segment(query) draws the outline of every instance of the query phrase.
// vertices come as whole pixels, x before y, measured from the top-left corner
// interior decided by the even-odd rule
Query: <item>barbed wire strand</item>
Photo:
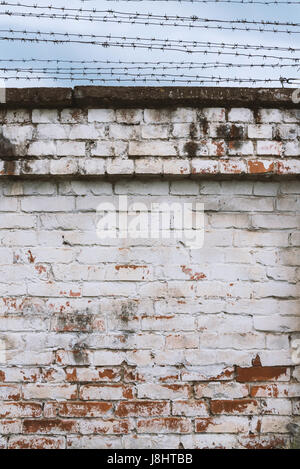
[[[267,25],[300,27],[300,23],[269,20],[232,19],[228,20],[224,19],[206,18],[200,17],[196,15],[189,16],[171,15],[168,14],[160,15],[152,13],[127,12],[123,12],[112,10],[98,10],[95,8],[91,9],[63,7],[58,7],[51,5],[42,5],[14,2],[0,1],[0,6],[9,6],[43,10],[58,11],[65,16],[70,12],[77,18],[84,13],[89,13],[93,14],[86,17],[85,18],[92,21],[98,17],[94,14],[109,15],[116,17],[128,17],[131,19],[136,19],[140,18],[148,20],[170,21],[187,22],[185,21],[194,22],[205,22],[232,23],[244,24]],[[13,14],[8,11],[4,11],[5,14]]]
[[[263,23],[253,21],[239,20],[234,21],[228,20],[215,20],[211,19],[201,20],[205,23],[209,22],[211,24],[197,24],[193,22],[190,22],[186,24],[173,21],[169,21],[169,19],[162,20],[148,19],[136,19],[133,17],[123,17],[119,15],[93,17],[92,15],[87,16],[67,14],[35,13],[4,11],[6,12],[0,12],[0,16],[18,17],[44,19],[57,20],[59,19],[65,21],[69,20],[76,21],[88,21],[92,23],[99,22],[105,23],[138,25],[168,27],[178,27],[192,29],[196,29],[228,31],[257,32],[263,33],[284,34],[299,34],[300,30],[272,28],[271,29],[266,26],[268,24],[276,24],[275,22]],[[222,24],[212,25],[211,22],[218,22],[234,24],[233,23],[245,24],[245,27],[237,26],[225,26]],[[251,26],[247,26],[247,24],[259,24],[260,26],[255,27]],[[290,24],[289,27],[299,27],[299,24]]]
[[[294,1],[290,0],[286,1],[269,0],[265,1],[255,0],[151,0],[152,2],[167,3],[202,3],[206,4],[215,3],[225,3],[238,4],[273,5],[299,5],[300,3],[299,1]],[[148,0],[106,0],[109,2],[129,2],[140,3]],[[83,3],[89,2],[93,0],[81,0],[82,4]]]

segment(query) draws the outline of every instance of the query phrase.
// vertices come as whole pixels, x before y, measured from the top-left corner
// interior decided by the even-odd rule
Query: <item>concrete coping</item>
[[[8,88],[1,91],[0,108],[57,108],[74,107],[105,108],[109,107],[118,108],[131,108],[142,107],[151,108],[174,107],[180,106],[185,107],[246,107],[254,109],[259,107],[274,108],[300,108],[300,103],[296,104],[292,99],[292,94],[295,90],[291,88],[250,88],[228,87],[147,87],[89,86],[80,86],[73,88]]]

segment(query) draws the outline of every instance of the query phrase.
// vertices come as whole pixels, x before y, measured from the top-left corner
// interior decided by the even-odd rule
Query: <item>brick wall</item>
[[[185,91],[175,90],[162,96],[144,96],[145,90],[127,89],[119,95],[119,107],[115,103],[114,90],[103,88],[81,88],[74,92],[58,90],[54,100],[52,90],[44,91],[39,108],[30,90],[8,90],[7,104],[1,108],[0,252],[0,448],[278,448],[291,446],[291,429],[300,424],[300,368],[292,358],[292,344],[300,338],[300,257],[299,108],[290,101],[289,90],[263,91],[253,102],[241,89],[242,101],[235,90],[218,97],[215,89]],[[205,236],[203,249],[189,249],[184,243],[168,239],[99,239],[96,232],[98,204],[104,200],[115,201],[119,195],[127,195],[134,200],[151,202],[200,201],[205,207]]]

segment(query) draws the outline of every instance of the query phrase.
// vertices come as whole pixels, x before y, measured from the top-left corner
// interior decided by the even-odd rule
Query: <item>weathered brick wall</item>
[[[171,108],[174,93],[156,106],[144,97],[139,108],[133,107],[127,95],[127,110],[108,98],[97,101],[98,88],[77,91],[78,102],[65,91],[61,102],[44,99],[47,109],[29,103],[26,89],[17,109],[12,90],[6,106],[1,109],[0,252],[0,343],[5,350],[0,355],[0,448],[276,448],[290,446],[292,425],[299,425],[300,368],[292,359],[291,343],[300,337],[300,256],[299,109],[291,105],[284,89],[284,102],[280,102],[280,90],[270,91],[264,101],[246,102],[247,107],[229,95],[217,104],[208,96],[195,99],[195,108],[185,97]],[[179,199],[198,200],[205,206],[205,240],[203,249],[191,249],[175,240],[99,239],[96,233],[98,203],[116,199],[120,194],[140,201],[171,202]],[[140,98],[139,91],[133,90],[137,102]]]

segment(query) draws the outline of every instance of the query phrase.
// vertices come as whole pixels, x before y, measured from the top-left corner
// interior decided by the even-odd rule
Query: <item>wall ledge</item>
[[[79,86],[74,88],[6,88],[6,103],[0,103],[0,108],[51,108],[74,107],[137,107],[142,106],[152,108],[183,106],[201,107],[206,106],[225,106],[248,107],[254,109],[260,107],[275,108],[300,108],[300,104],[293,103],[292,96],[294,89],[290,88],[249,88],[227,87],[138,87]]]

